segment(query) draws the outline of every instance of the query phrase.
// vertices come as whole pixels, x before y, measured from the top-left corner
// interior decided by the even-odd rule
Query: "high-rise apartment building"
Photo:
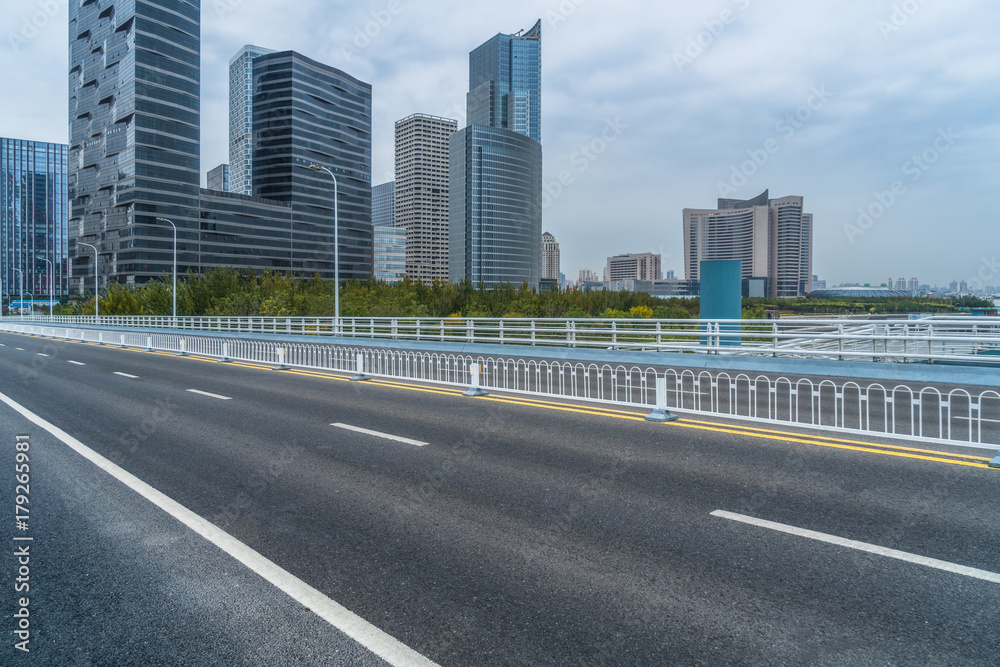
[[[683,216],[686,279],[699,280],[700,262],[707,260],[741,260],[743,279],[762,278],[766,280],[768,297],[799,297],[811,291],[813,215],[803,212],[803,197],[797,196],[770,199],[766,191],[752,200],[719,199],[717,209],[684,209]]]
[[[553,234],[546,232],[541,236],[542,252],[541,279],[548,281],[560,281],[560,252],[559,245]]]
[[[605,270],[605,281],[639,280],[646,281],[658,281],[662,279],[661,266],[661,255],[650,253],[639,253],[637,254],[624,254],[607,258]]]
[[[447,281],[449,276],[449,140],[457,129],[458,121],[424,114],[414,114],[395,123],[395,199],[396,225],[406,230],[406,273],[412,279],[429,285],[435,280]]]
[[[67,220],[68,206],[67,183],[67,145],[0,137],[0,297],[24,294],[35,297],[52,295],[57,298],[68,294],[67,277]]]
[[[451,281],[468,280],[491,288],[503,283],[538,285],[541,271],[542,195],[542,154],[540,142],[541,20],[528,31],[510,35],[499,34],[470,53],[470,91],[467,96],[468,126],[454,134],[450,141],[449,214],[449,277]]]
[[[377,185],[372,188],[372,223],[374,228],[383,227],[395,227],[395,180]]]
[[[229,62],[229,125],[230,191],[238,194],[253,195],[252,163],[253,159],[253,60],[262,55],[273,53],[273,50],[246,44]]]
[[[370,87],[291,53],[270,62],[267,71],[254,74],[254,115],[260,111],[263,130],[254,129],[254,157],[265,169],[258,197],[200,188],[200,3],[195,0],[162,0],[155,5],[137,0],[91,0],[70,3],[70,142],[68,155],[70,288],[76,291],[92,285],[94,254],[84,243],[96,246],[100,287],[110,282],[139,283],[170,273],[174,251],[172,228],[158,217],[176,224],[178,272],[202,272],[216,266],[269,268],[333,278],[333,182],[326,173],[309,171],[302,163],[317,162],[332,169],[341,182],[341,278],[370,276],[372,251],[370,216]],[[293,62],[308,82],[287,75]],[[293,161],[305,178],[289,172]],[[307,115],[319,111],[322,117],[311,121]]]

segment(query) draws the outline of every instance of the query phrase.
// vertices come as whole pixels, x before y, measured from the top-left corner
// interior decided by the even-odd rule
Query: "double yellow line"
[[[807,434],[796,432],[721,423],[686,418],[682,420],[663,423],[668,427],[693,429],[747,437],[839,449],[992,470],[988,465],[991,458],[940,451]],[[476,397],[476,400],[489,401],[521,406],[634,421],[645,421],[645,414],[626,410],[593,406],[583,406],[571,403],[495,393],[486,396]],[[456,397],[462,396],[462,392],[458,390],[373,378],[364,384]],[[329,373],[292,369],[279,372],[330,380],[349,381],[348,377]],[[229,365],[258,370],[273,371],[271,366],[249,362],[233,361]],[[189,354],[182,358],[199,361],[217,363],[216,359]],[[176,356],[175,352],[150,352],[163,356]],[[144,352],[137,348],[125,348],[131,351]],[[108,343],[104,347],[114,347]]]

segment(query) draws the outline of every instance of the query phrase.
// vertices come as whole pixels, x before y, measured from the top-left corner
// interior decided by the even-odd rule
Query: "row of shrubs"
[[[699,299],[659,298],[643,293],[547,289],[538,290],[506,284],[492,290],[466,282],[456,284],[438,281],[429,286],[406,279],[396,285],[374,280],[344,282],[341,287],[340,302],[342,317],[526,317],[577,318],[588,317],[682,319],[699,317]],[[218,268],[200,275],[190,273],[178,280],[177,303],[179,316],[331,316],[334,312],[334,282],[317,277],[300,277],[268,270],[258,274],[250,269]],[[934,312],[954,312],[957,306],[992,306],[990,302],[967,297],[961,303],[922,299],[879,299],[840,301],[808,299],[743,299],[743,316],[748,319],[762,319],[769,310],[800,314]],[[110,285],[101,295],[100,308],[101,315],[170,315],[172,311],[171,278],[165,277],[137,286]],[[94,314],[94,300],[90,294],[87,298],[57,306],[56,314]]]

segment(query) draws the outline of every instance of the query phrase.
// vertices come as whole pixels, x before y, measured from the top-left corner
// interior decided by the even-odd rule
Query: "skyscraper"
[[[374,255],[373,272],[375,278],[391,284],[400,282],[406,275],[406,232],[403,228],[375,226],[373,231],[374,247]]]
[[[766,280],[768,297],[798,297],[810,292],[812,279],[812,215],[803,212],[803,198],[799,196],[770,199],[766,190],[761,195],[749,200],[718,199],[718,209],[684,209],[683,216],[686,279],[699,280],[700,262],[707,260],[741,260],[743,279],[761,278]]]
[[[466,280],[491,287],[504,283],[538,285],[541,271],[542,195],[542,154],[540,140],[541,23],[540,19],[528,32],[511,35],[499,34],[470,53],[470,89],[467,100],[469,126],[455,133],[450,141],[449,210],[449,277],[451,281]]]
[[[262,55],[273,53],[273,50],[246,44],[230,61],[229,88],[229,119],[230,191],[241,194],[253,195],[252,169],[253,149],[252,119],[253,111],[253,60]]]
[[[133,0],[91,0],[70,3],[70,124],[69,169],[71,289],[90,288],[95,255],[84,243],[95,245],[101,287],[109,282],[140,283],[170,273],[174,250],[171,227],[161,217],[177,224],[177,270],[199,273],[216,266],[270,268],[333,278],[333,184],[328,175],[296,166],[306,176],[300,180],[288,163],[318,162],[333,169],[341,182],[341,277],[369,277],[371,270],[372,244],[370,218],[370,85],[331,75],[328,69],[290,52],[269,71],[262,91],[255,79],[254,114],[259,100],[264,130],[254,129],[254,153],[270,171],[260,187],[268,199],[199,188],[200,4],[197,0],[162,0],[155,5]],[[287,75],[293,61],[310,80],[307,85]],[[306,136],[318,128],[322,141]]]
[[[155,219],[159,205],[170,209],[171,214],[198,220],[200,172],[200,3],[196,0],[165,0],[154,6],[132,0],[94,0],[69,3],[69,170],[71,287],[83,288],[86,279],[94,274],[94,257],[88,247],[76,248],[78,240],[98,247],[101,282],[131,275],[154,260],[157,264],[152,276],[171,265],[169,229],[159,230]]]
[[[373,227],[396,227],[395,202],[395,180],[381,184],[377,185],[372,188],[372,221]]]
[[[340,70],[317,62],[293,51],[283,51],[260,56],[253,60],[254,91],[253,108],[254,157],[253,162],[254,196],[291,203],[295,210],[315,218],[313,225],[297,230],[310,235],[328,234],[332,249],[332,233],[334,184],[328,173],[302,168],[314,163],[329,168],[337,178],[341,278],[365,279],[372,273],[371,172],[372,145],[371,141],[372,105],[371,85],[360,81]]]
[[[541,280],[556,281],[560,280],[560,252],[559,245],[554,236],[547,232],[542,235],[542,252],[541,259],[542,263],[541,274]]]
[[[414,114],[395,123],[395,172],[396,176],[395,201],[396,225],[406,230],[406,273],[410,278],[430,285],[435,279],[447,281],[449,277],[449,140],[457,129],[458,121],[424,114]]]
[[[229,192],[230,190],[230,173],[228,164],[221,164],[208,172],[207,177],[207,189],[211,190]]]
[[[68,294],[66,275],[67,241],[67,145],[61,144],[0,138],[0,294],[19,295],[22,287],[25,295],[37,297],[51,294],[57,298]]]
[[[467,119],[469,124],[504,128],[530,137],[537,142],[541,142],[541,20],[529,30],[511,35],[498,34],[470,53],[470,91],[467,97]]]

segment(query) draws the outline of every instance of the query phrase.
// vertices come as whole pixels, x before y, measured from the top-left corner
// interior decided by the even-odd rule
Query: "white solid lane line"
[[[711,515],[815,540],[899,560],[917,564],[949,572],[1000,584],[1000,574],[896,550],[800,528],[716,509]]]
[[[130,379],[139,379],[139,376],[129,374],[121,372],[114,372],[114,374],[123,377]]]
[[[1,393],[0,402],[5,403],[34,424],[47,431],[72,449],[210,542],[345,634],[393,666],[404,667],[438,667],[435,663],[339,604],[318,590],[310,586],[224,531],[100,455],[76,439]]]
[[[86,364],[77,361],[69,360],[67,363],[74,365],[81,366],[85,366]]]
[[[202,391],[194,389],[187,389],[188,392],[220,400],[232,400],[232,398],[220,395]]]
[[[333,423],[332,426],[365,434],[402,443],[420,447],[427,446],[429,443],[384,433],[354,426],[341,423]]]

